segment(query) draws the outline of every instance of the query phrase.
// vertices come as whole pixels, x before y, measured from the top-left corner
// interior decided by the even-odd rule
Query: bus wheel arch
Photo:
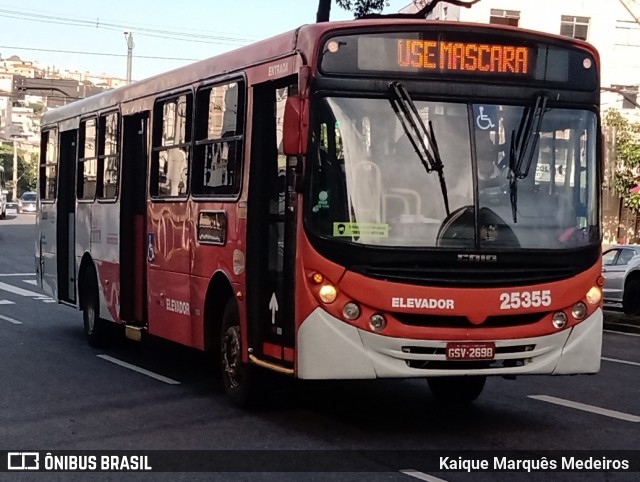
[[[86,252],[81,260],[80,269],[78,274],[79,286],[79,305],[83,315],[83,323],[85,335],[90,346],[97,347],[102,347],[106,345],[108,341],[108,329],[107,322],[100,317],[100,302],[97,270],[91,256]]]
[[[256,372],[256,367],[242,360],[244,349],[242,342],[242,327],[240,319],[240,308],[230,281],[222,272],[218,272],[213,277],[208,288],[205,303],[205,349],[211,356],[215,363],[216,371],[221,374],[222,384],[227,395],[235,405],[244,408],[256,405],[260,394],[260,380]]]
[[[228,301],[235,298],[233,289],[230,280],[221,272],[217,272],[211,279],[206,293],[204,311],[204,330],[205,350],[210,353],[214,354],[213,359],[218,362],[218,356],[220,345],[220,334],[224,312],[226,306]]]
[[[78,281],[78,305],[81,310],[85,301],[87,291],[87,287],[86,283],[90,274],[95,273],[96,281],[97,283],[97,271],[93,259],[89,253],[84,253],[79,266],[77,279]]]

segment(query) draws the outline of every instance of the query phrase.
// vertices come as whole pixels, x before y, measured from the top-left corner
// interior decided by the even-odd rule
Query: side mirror
[[[283,124],[283,150],[285,155],[294,156],[304,154],[306,147],[306,143],[308,136],[308,131],[309,127],[307,101],[298,96],[291,96],[286,99]]]

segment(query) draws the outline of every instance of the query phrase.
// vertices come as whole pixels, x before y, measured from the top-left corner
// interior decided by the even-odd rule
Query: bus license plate
[[[446,344],[446,360],[490,360],[495,358],[495,342],[451,342]]]

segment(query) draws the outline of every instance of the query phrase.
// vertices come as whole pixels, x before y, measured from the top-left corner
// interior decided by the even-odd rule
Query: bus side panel
[[[149,333],[167,339],[192,347],[190,289],[190,246],[191,214],[187,201],[169,202],[157,202],[149,201],[148,206],[147,243],[147,256],[148,268],[147,272]]]
[[[245,222],[240,222],[237,215],[238,203],[234,202],[224,203],[192,202],[192,208],[194,222],[193,226],[191,256],[191,293],[192,319],[192,342],[194,347],[204,349],[204,309],[208,287],[215,272],[222,272],[232,283],[235,291],[244,285],[244,272],[235,275],[233,263],[235,250],[243,251],[243,245],[242,241],[244,232],[239,230]],[[220,230],[221,244],[214,244],[205,239],[201,241],[199,237],[198,220],[201,213],[215,213],[224,217],[226,224]],[[220,294],[213,293],[214,298]],[[200,309],[199,314],[194,310]]]
[[[56,221],[57,219],[57,205],[54,203],[47,203],[41,202],[40,210],[38,214],[38,223],[40,227],[40,264],[42,288],[46,294],[57,300],[58,298],[57,273],[57,259],[56,255],[57,235]]]
[[[90,240],[90,251],[96,264],[99,281],[102,293],[100,311],[102,317],[109,320],[120,322],[119,309],[120,303],[119,299],[120,287],[119,254],[119,239],[120,235],[119,214],[119,203],[107,202],[96,202],[92,207],[91,231]]]

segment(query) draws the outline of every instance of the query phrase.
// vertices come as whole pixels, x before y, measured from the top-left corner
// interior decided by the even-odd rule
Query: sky
[[[40,0],[0,0],[0,56],[4,59],[17,55],[22,59],[56,67],[61,70],[88,71],[97,74],[105,73],[113,77],[126,78],[127,62],[127,39],[125,32],[132,31],[134,44],[132,68],[132,80],[138,80],[272,36],[315,21],[318,0],[110,0],[106,1],[62,0],[47,2]],[[343,10],[333,3],[331,20],[343,20],[354,18],[351,13]],[[391,0],[384,13],[394,13],[412,0]]]

